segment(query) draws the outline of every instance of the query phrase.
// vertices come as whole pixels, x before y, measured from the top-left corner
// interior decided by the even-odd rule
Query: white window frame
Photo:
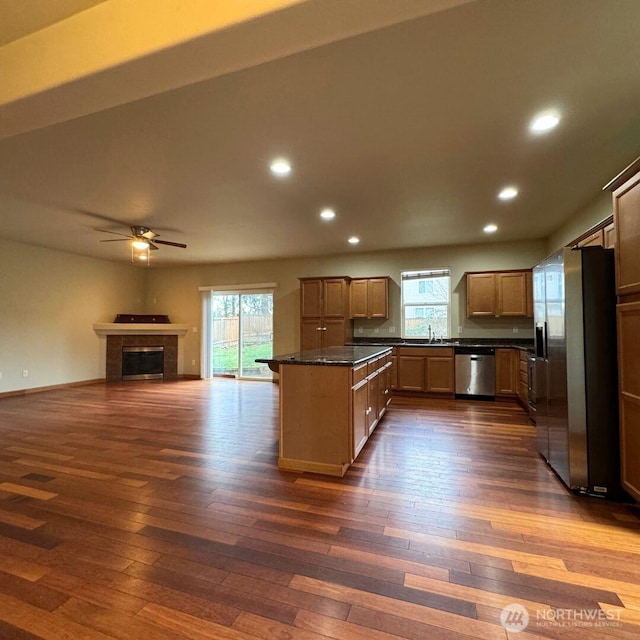
[[[447,310],[447,336],[436,336],[439,338],[451,339],[451,314],[452,298],[451,272],[450,268],[440,268],[438,269],[424,269],[417,271],[402,271],[400,279],[401,287],[400,303],[401,307],[401,336],[403,339],[428,338],[428,335],[422,336],[407,336],[405,332],[405,309],[409,307],[421,307],[446,306]],[[405,304],[404,299],[404,283],[410,280],[427,278],[432,277],[446,277],[448,278],[448,301],[446,305],[435,305],[426,303],[423,301],[413,304]]]

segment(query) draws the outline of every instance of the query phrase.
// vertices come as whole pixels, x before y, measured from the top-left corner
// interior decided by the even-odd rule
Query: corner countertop
[[[335,346],[322,349],[310,350],[275,356],[271,358],[258,359],[254,361],[269,364],[270,368],[274,365],[307,365],[330,366],[355,366],[377,356],[390,352],[393,345],[349,345],[347,346]]]

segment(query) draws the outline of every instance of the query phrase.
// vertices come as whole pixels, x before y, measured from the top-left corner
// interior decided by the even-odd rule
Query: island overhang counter
[[[383,346],[337,346],[287,354],[257,361],[267,363],[271,369],[279,373],[279,412],[280,430],[278,467],[283,470],[306,471],[342,477],[362,449],[384,414],[390,399],[391,365],[391,348]]]

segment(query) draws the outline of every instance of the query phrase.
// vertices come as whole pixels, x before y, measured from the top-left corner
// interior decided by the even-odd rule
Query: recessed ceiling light
[[[492,233],[496,232],[498,228],[497,225],[493,224],[487,224],[483,229],[484,232],[489,234]]]
[[[529,126],[530,131],[535,134],[540,134],[545,133],[555,128],[560,123],[560,117],[558,113],[554,112],[545,112],[537,115],[531,122]]]
[[[359,237],[353,236],[349,238],[348,241],[350,244],[355,245],[359,243],[360,241]]]
[[[510,200],[514,198],[518,195],[518,189],[513,186],[504,187],[499,193],[497,197],[501,200],[505,201]]]
[[[334,210],[333,210],[329,208],[324,208],[320,213],[320,217],[325,220],[330,220],[334,219],[336,215]]]
[[[278,158],[273,160],[270,166],[270,169],[273,174],[277,176],[284,176],[288,175],[291,171],[291,165],[288,160],[282,158]]]

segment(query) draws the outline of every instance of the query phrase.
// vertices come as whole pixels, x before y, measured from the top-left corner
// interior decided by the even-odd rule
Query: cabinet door
[[[613,192],[616,257],[616,279],[617,293],[619,296],[640,293],[640,252],[638,248],[640,244],[640,172]]]
[[[355,459],[366,442],[369,434],[368,415],[368,385],[366,381],[352,390],[353,423],[352,454],[352,460]]]
[[[301,351],[321,348],[322,344],[324,331],[321,330],[321,318],[302,318],[301,320],[301,343],[300,347]]]
[[[491,316],[495,315],[496,303],[495,297],[496,293],[495,280],[495,274],[491,273],[467,274],[467,313],[468,317],[483,316]]]
[[[613,222],[603,228],[604,238],[604,248],[615,248],[615,227]]]
[[[531,270],[526,271],[526,313],[527,317],[533,318],[533,274]]]
[[[367,318],[368,286],[368,279],[355,279],[351,281],[349,288],[350,290],[350,318]]]
[[[388,318],[388,278],[372,278],[368,280],[367,291],[367,317],[372,318]]]
[[[342,346],[345,344],[345,340],[347,328],[347,321],[343,318],[325,318],[323,325],[323,330],[318,333],[322,333],[321,344],[322,347],[338,346]]]
[[[402,390],[417,391],[424,391],[425,387],[425,358],[413,356],[398,356],[397,361],[397,381],[398,389]]]
[[[618,334],[618,356],[620,400],[620,432],[621,476],[623,486],[636,500],[640,500],[640,343],[638,336],[640,332],[640,302],[619,304],[617,308]]]
[[[426,365],[426,391],[438,393],[454,393],[454,361],[453,357],[425,357]]]
[[[527,316],[527,276],[525,271],[520,272],[508,272],[496,274],[497,299],[496,304],[496,316]]]
[[[495,349],[496,378],[496,395],[505,396],[516,396],[518,384],[519,357],[517,351],[513,349]]]
[[[604,234],[602,229],[599,230],[584,238],[578,243],[578,247],[597,246],[604,246]]]
[[[379,411],[378,407],[379,403],[379,374],[374,374],[369,378],[367,387],[368,389],[368,434],[370,435],[373,431],[377,423]]]
[[[348,308],[348,297],[347,280],[340,278],[333,279],[324,279],[323,296],[323,314],[325,318],[349,317]]]
[[[323,281],[320,279],[315,279],[311,280],[300,280],[301,294],[301,317],[313,317],[317,318],[322,316],[322,301]]]
[[[390,372],[390,389],[397,389],[397,356],[392,355],[390,359],[391,363]]]

